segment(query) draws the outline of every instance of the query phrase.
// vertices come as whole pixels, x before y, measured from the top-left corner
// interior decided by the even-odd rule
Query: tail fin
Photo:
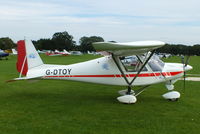
[[[15,56],[17,53],[17,52],[13,47],[12,52]]]
[[[17,69],[20,74],[20,77],[22,73],[22,75],[26,75],[29,69],[39,66],[43,64],[43,62],[40,57],[31,41],[29,40],[21,40],[17,42],[18,58],[17,65]]]

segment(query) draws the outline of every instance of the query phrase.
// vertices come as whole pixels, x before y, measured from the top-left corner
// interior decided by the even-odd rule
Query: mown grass
[[[192,134],[196,134],[200,133],[199,123],[200,125],[200,100],[199,96],[200,92],[199,87],[200,86],[199,82],[187,82],[186,90],[179,101],[175,102],[170,102],[163,99],[161,95],[167,92],[163,84],[154,85],[150,87],[138,97],[137,103],[132,105],[121,104],[115,98],[119,96],[116,91],[126,88],[119,86],[112,86],[86,83],[69,81],[47,80],[35,81],[22,81],[10,83],[5,83],[6,80],[18,77],[15,67],[16,57],[14,56],[10,56],[8,61],[0,61],[0,133],[5,134],[77,134],[134,134],[156,134],[158,133],[163,134],[174,133],[179,134],[184,134],[188,133]],[[79,56],[57,57],[48,57],[42,54],[42,57],[45,63],[65,64],[69,64],[91,59],[98,57],[89,55]],[[195,68],[189,73],[198,73],[199,66],[198,61],[200,57],[192,57],[190,64]],[[182,93],[183,82],[181,80],[175,84],[176,89]],[[169,62],[178,61],[180,58],[173,57],[165,60]]]

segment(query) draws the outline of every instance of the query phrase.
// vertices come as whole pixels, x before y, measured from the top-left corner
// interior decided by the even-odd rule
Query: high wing
[[[116,56],[123,56],[136,55],[145,53],[161,47],[165,45],[165,43],[160,41],[138,41],[134,42],[119,43],[107,42],[96,42],[92,44],[97,51],[105,51],[110,52]]]
[[[151,58],[155,52],[155,49],[159,48],[165,45],[165,43],[160,41],[137,41],[135,42],[120,43],[106,42],[97,42],[92,44],[97,51],[106,51],[112,53],[112,57],[114,62],[121,73],[128,86],[128,90],[126,92],[127,96],[131,94],[132,85],[142,70]],[[123,71],[119,61],[119,56],[124,56],[135,55],[140,59],[138,55],[143,54],[148,52],[151,51],[152,51],[146,58],[144,61],[141,61],[141,66],[137,72],[136,76],[130,81],[128,80],[126,75],[124,71]],[[125,103],[123,95],[122,97],[118,99],[119,101]],[[147,87],[143,87],[139,93],[141,93]],[[136,93],[135,95],[137,95]],[[127,100],[126,98],[125,100]]]

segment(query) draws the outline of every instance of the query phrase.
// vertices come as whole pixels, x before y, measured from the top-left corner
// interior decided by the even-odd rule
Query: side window
[[[142,64],[139,59],[135,56],[128,56],[126,57],[120,57],[120,59],[127,72],[135,72],[139,71],[139,70],[142,66]],[[146,67],[144,67],[142,71],[147,71]]]

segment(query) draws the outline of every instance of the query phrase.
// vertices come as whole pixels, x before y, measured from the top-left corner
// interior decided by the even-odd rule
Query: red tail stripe
[[[17,62],[16,67],[17,65],[17,71],[21,73],[21,71],[23,75],[26,75],[28,70],[27,58],[24,62],[24,60],[26,56],[25,41],[23,40],[21,40],[17,42],[17,43],[18,58],[16,59],[18,59]]]

